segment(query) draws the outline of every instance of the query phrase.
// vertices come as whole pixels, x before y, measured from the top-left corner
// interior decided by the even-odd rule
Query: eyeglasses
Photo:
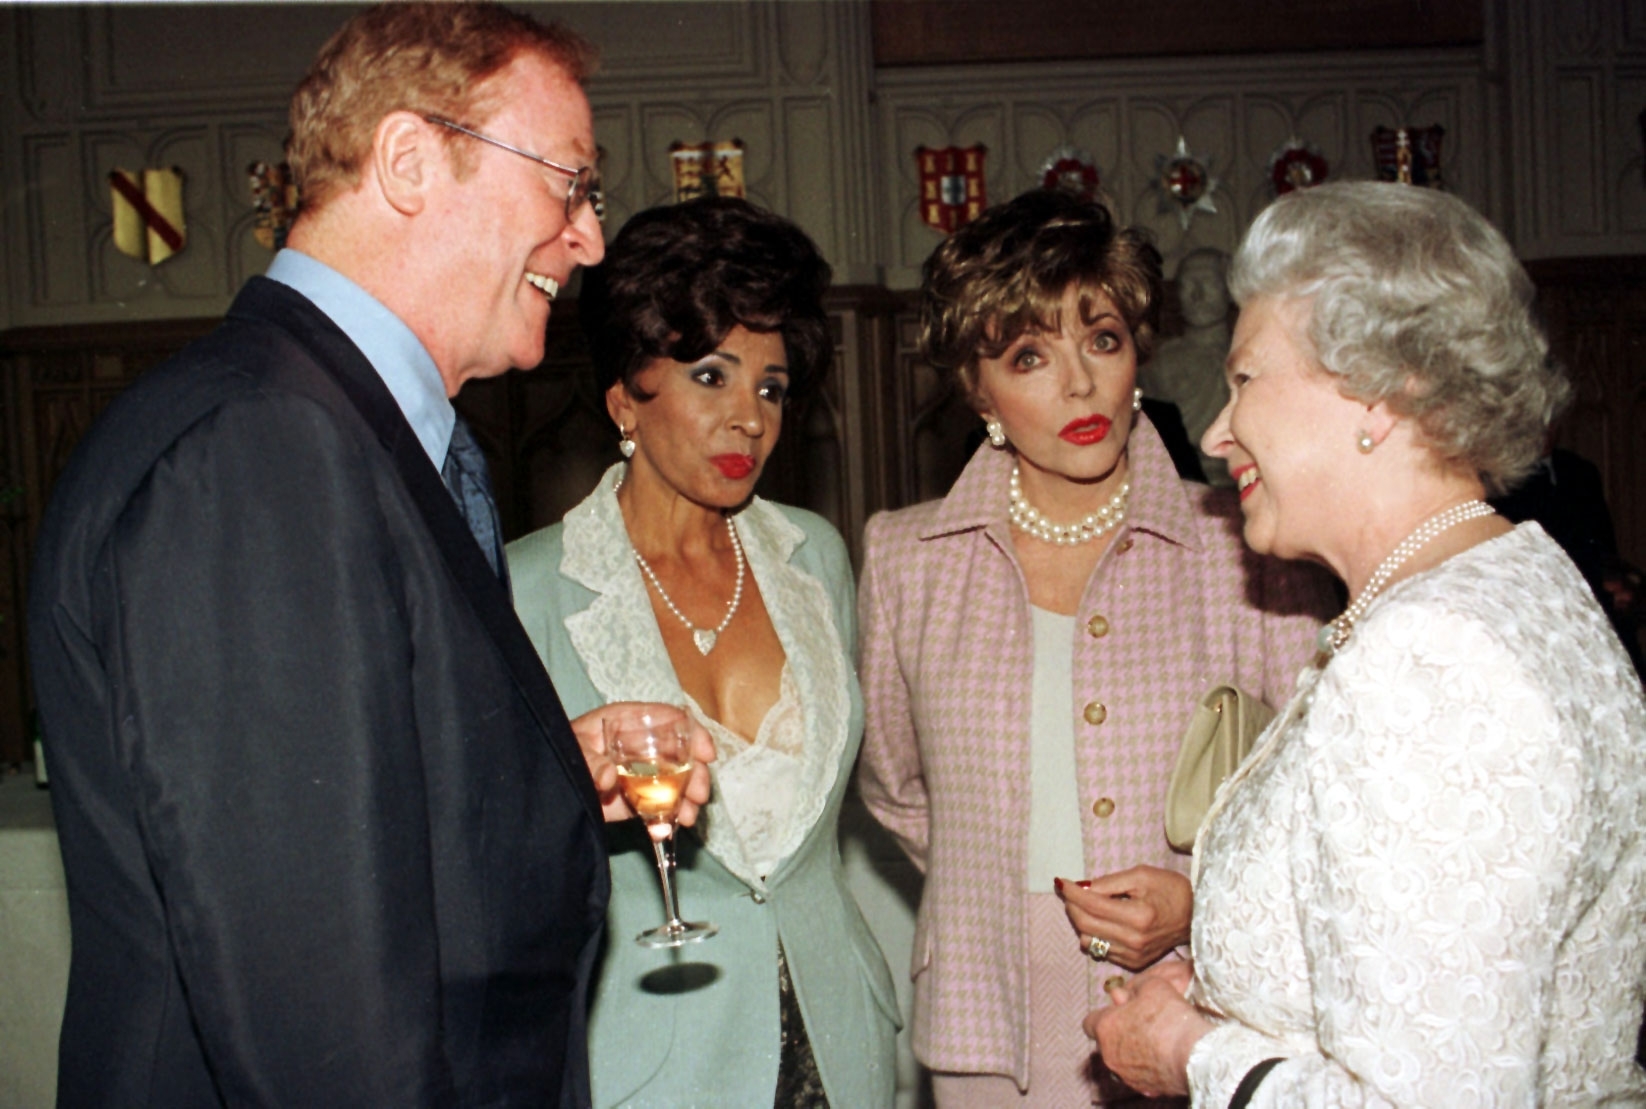
[[[573,222],[585,201],[591,203],[597,219],[603,221],[605,213],[598,168],[592,165],[579,168],[565,166],[439,116],[424,115],[427,122],[443,126],[525,158],[565,175],[571,179],[566,198],[566,218]]]

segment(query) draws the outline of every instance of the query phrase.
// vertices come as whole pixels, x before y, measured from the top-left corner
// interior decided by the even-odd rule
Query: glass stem
[[[684,926],[680,914],[673,879],[675,867],[674,848],[674,838],[672,833],[664,839],[653,839],[653,845],[664,898],[667,915],[666,927],[672,930],[681,930]]]

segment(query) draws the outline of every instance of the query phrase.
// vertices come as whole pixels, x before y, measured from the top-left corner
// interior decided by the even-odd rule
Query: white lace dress
[[[1393,588],[1372,607],[1342,651],[1321,670],[1305,670],[1294,701],[1220,798],[1199,838],[1193,933],[1197,999],[1229,1018],[1196,1045],[1188,1075],[1196,1105],[1223,1106],[1250,1067],[1273,1056],[1286,1059],[1258,1087],[1250,1106],[1490,1107],[1646,1104],[1646,1081],[1633,1061],[1646,959],[1646,703],[1621,646],[1575,568],[1536,524],[1526,524]]]

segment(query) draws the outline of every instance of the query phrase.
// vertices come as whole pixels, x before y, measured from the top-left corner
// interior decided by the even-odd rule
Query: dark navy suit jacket
[[[257,277],[246,286],[220,328],[133,384],[89,432],[57,484],[40,536],[30,600],[30,646],[69,894],[73,952],[60,1055],[61,1106],[581,1106],[587,1102],[585,997],[610,887],[598,801],[556,695],[511,607],[437,473],[372,366],[320,310],[289,288]]]

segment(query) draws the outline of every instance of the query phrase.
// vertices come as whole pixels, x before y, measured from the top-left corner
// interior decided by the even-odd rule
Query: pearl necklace
[[[666,606],[692,634],[693,641],[700,653],[707,656],[715,646],[719,634],[724,631],[733,618],[739,606],[744,585],[746,563],[742,547],[732,517],[726,516],[726,523],[736,563],[736,580],[733,597],[721,622],[714,629],[700,628],[692,623],[671,599],[652,569],[638,550],[634,551],[635,560]]]
[[[1364,588],[1344,612],[1321,628],[1317,637],[1318,648],[1328,656],[1340,649],[1347,641],[1355,625],[1373,601],[1388,584],[1394,573],[1422,548],[1446,531],[1466,521],[1494,514],[1495,510],[1483,500],[1475,499],[1446,509],[1423,522],[1394,549],[1376,568]]]
[[[1108,504],[1074,524],[1066,525],[1053,524],[1028,502],[1021,489],[1019,466],[1014,463],[1009,486],[1009,515],[1011,524],[1035,539],[1059,545],[1078,545],[1098,538],[1117,527],[1125,518],[1128,506],[1129,483],[1124,483]]]

